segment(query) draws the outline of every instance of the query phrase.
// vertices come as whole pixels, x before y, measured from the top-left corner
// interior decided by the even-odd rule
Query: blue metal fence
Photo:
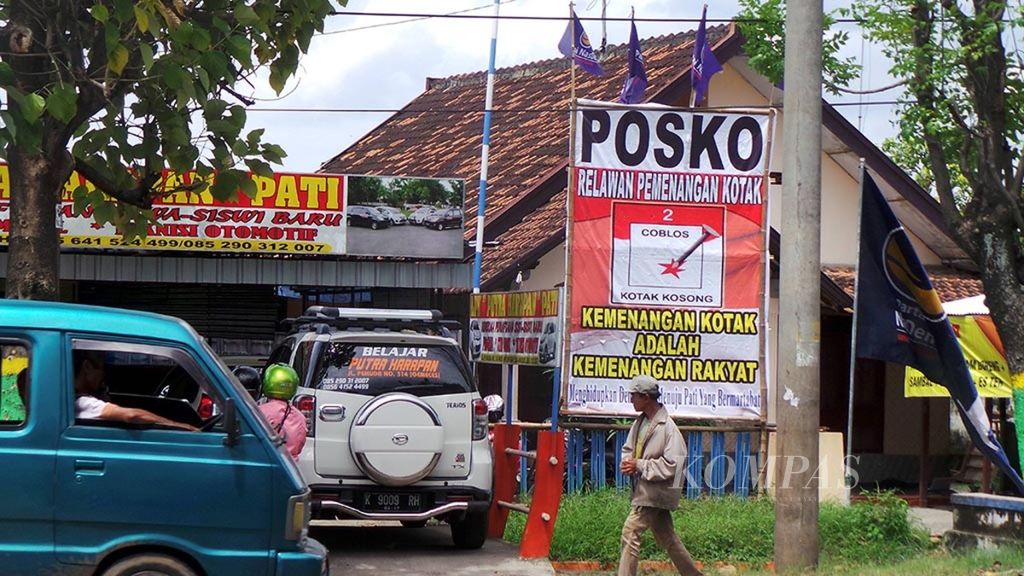
[[[757,430],[688,429],[683,433],[688,449],[684,482],[685,496],[692,500],[702,495],[721,496],[727,494],[747,498],[757,485],[760,459],[758,454],[759,438]],[[597,428],[589,426],[585,429],[573,427],[566,428],[566,492],[573,493],[595,487],[613,487],[627,490],[630,485],[629,477],[620,473],[621,451],[629,432],[621,427]],[[523,457],[520,464],[520,492],[527,495],[532,483],[531,463]],[[522,450],[530,450],[533,433],[524,428],[521,439]]]

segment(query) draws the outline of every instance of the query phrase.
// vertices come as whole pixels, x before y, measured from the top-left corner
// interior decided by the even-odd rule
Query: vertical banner
[[[571,256],[570,364],[564,397],[566,413],[604,415],[634,414],[627,389],[630,378],[645,373],[663,382],[662,400],[672,416],[726,419],[758,419],[761,411],[761,330],[763,311],[766,188],[765,173],[769,164],[770,118],[769,113],[721,113],[619,108],[601,109],[584,107],[577,111]]]
[[[471,295],[469,334],[470,338],[470,352],[473,360],[486,363],[555,366],[561,365],[562,322],[560,317],[561,305],[560,289],[536,291],[479,293]]]

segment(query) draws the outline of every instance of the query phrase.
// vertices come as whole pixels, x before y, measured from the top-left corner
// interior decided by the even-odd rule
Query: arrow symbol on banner
[[[690,255],[698,249],[704,243],[719,238],[720,234],[706,224],[702,226],[703,231],[701,236],[683,252],[681,256],[665,264],[658,264],[663,267],[662,275],[672,274],[674,277],[679,278],[679,274],[682,270],[683,264]]]

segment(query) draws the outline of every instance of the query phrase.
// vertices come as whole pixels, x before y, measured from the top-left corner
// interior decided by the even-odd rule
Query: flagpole
[[[492,116],[497,36],[500,6],[500,0],[494,0],[494,13],[487,78],[480,167],[480,183],[479,188],[473,278],[473,293],[480,293],[482,261],[482,251],[484,243],[484,233],[489,155],[490,135]]]
[[[866,169],[864,158],[859,158],[860,187],[861,197],[859,204],[856,246],[856,262],[854,282],[854,299],[852,319],[848,384],[848,417],[846,435],[846,450],[845,454],[847,461],[843,463],[848,489],[853,487],[848,485],[851,478],[848,468],[849,459],[852,454],[852,443],[855,387],[856,343],[857,339],[857,305],[859,294],[860,239],[862,233],[861,224],[864,200],[863,184]]]
[[[561,370],[563,387],[567,389],[570,379],[570,357],[572,309],[571,305],[572,287],[572,257],[571,248],[573,225],[573,202],[575,191],[574,181],[575,163],[575,152],[574,148],[576,112],[576,76],[575,72],[576,38],[574,11],[574,3],[569,1],[569,10],[571,47],[570,66],[570,96],[569,109],[570,113],[569,132],[569,159],[567,179],[565,247],[565,274],[563,308],[564,321],[563,344],[563,358]],[[553,414],[552,423],[552,431],[556,430],[556,419]],[[560,395],[563,402],[565,397],[564,393]]]
[[[696,99],[696,92],[692,81],[693,75],[693,71],[691,70],[690,96],[689,103],[690,108],[695,108],[697,104]],[[704,2],[702,9],[702,17],[700,26],[704,26],[706,14],[707,4]],[[703,51],[703,45],[697,46],[696,38],[695,40],[693,48],[694,51],[699,48]],[[695,55],[691,55],[691,68],[695,60]]]

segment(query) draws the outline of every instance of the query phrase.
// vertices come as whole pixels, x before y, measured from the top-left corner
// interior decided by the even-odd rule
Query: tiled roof
[[[984,292],[981,280],[977,276],[943,267],[925,267],[928,275],[942,302],[948,302],[964,298],[980,295]],[[853,267],[825,266],[822,271],[837,285],[852,297],[854,293],[855,276],[856,272]]]
[[[485,250],[484,282],[508,273],[507,267],[516,264],[535,247],[564,234],[565,167],[568,159],[568,104],[570,93],[570,73],[567,58],[557,58],[497,70],[495,84],[487,197],[487,239],[499,238],[499,246]],[[486,72],[478,72],[441,79],[428,79],[426,91],[399,112],[320,168],[324,172],[432,177],[456,177],[466,179],[466,239],[474,237],[481,149]],[[649,84],[646,94],[650,101],[681,103],[688,97],[687,86],[679,83],[689,69],[694,31],[641,40]],[[626,44],[607,47],[602,64],[607,74],[599,78],[577,70],[576,97],[612,101],[618,96],[626,67]],[[737,34],[731,24],[708,28],[708,37],[713,46]],[[541,190],[541,197],[529,199]],[[515,234],[506,233],[514,225]]]

